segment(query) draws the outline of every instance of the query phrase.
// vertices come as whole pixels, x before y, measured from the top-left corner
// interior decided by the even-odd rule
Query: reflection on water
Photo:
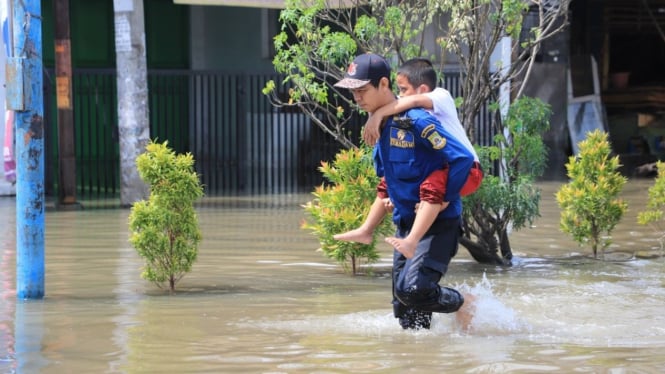
[[[267,373],[352,372],[523,372],[662,372],[665,368],[665,330],[664,260],[633,257],[633,253],[658,247],[656,234],[634,222],[638,211],[643,209],[650,180],[635,180],[625,188],[630,210],[613,234],[614,244],[604,262],[589,259],[590,250],[578,246],[558,230],[559,211],[552,197],[559,184],[543,183],[542,215],[531,228],[512,233],[511,240],[517,256],[513,268],[487,267],[473,262],[463,248],[442,282],[478,294],[478,311],[470,334],[461,333],[450,315],[435,315],[431,331],[403,331],[391,315],[389,270],[391,249],[382,245],[383,258],[374,276],[350,277],[318,251],[316,238],[298,227],[304,216],[299,204],[309,199],[309,195],[211,201],[198,207],[204,237],[194,269],[180,283],[177,295],[169,295],[140,279],[141,260],[128,243],[127,210],[114,209],[71,212],[48,212],[46,219],[46,298],[38,301],[16,301],[15,291],[14,199],[0,199],[0,210],[6,224],[0,225],[0,373],[62,373],[79,372],[138,373],[228,372]]]

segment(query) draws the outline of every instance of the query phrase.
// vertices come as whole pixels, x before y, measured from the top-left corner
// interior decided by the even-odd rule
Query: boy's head
[[[415,58],[405,62],[397,71],[396,83],[399,90],[400,96],[407,96],[415,94],[419,94],[433,91],[437,85],[437,75],[432,64],[429,60],[422,58]]]
[[[364,110],[371,113],[388,102],[386,101],[394,98],[390,76],[391,74],[391,69],[387,61],[381,56],[371,53],[366,53],[357,56],[349,66],[343,79],[334,84],[335,87],[345,88],[350,90],[357,104]]]

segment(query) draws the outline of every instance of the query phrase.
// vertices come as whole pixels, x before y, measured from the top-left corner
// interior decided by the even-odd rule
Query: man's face
[[[399,96],[408,96],[418,94],[421,92],[413,86],[404,75],[398,74],[396,77],[396,84],[399,91]]]
[[[373,86],[373,85],[369,83],[357,89],[351,89],[350,91],[353,95],[355,101],[361,109],[370,113],[374,112],[376,110],[381,106],[380,101],[379,88]]]

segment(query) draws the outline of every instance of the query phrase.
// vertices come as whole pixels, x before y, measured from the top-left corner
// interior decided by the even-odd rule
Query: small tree
[[[434,7],[425,5],[425,1],[410,2],[385,0],[373,0],[369,2],[362,0],[286,0],[286,8],[281,12],[282,32],[275,37],[276,54],[273,64],[277,72],[286,75],[282,83],[284,88],[271,81],[267,83],[263,93],[270,95],[273,105],[280,107],[296,107],[311,118],[314,124],[330,135],[346,148],[356,147],[360,142],[356,139],[350,139],[347,127],[357,119],[350,108],[357,108],[347,90],[334,87],[334,83],[343,77],[350,61],[359,53],[369,51],[382,55],[389,60],[402,62],[409,58],[432,54],[424,49],[425,34],[424,30],[431,22],[436,13]],[[353,6],[336,7],[344,4]]]
[[[611,148],[605,132],[598,130],[588,133],[585,140],[579,142],[579,153],[577,157],[571,156],[566,166],[570,181],[559,189],[556,194],[557,201],[562,210],[560,224],[561,230],[572,235],[573,239],[581,245],[590,244],[593,251],[594,258],[597,258],[597,250],[600,249],[603,256],[605,250],[611,243],[610,234],[627,209],[627,203],[618,197],[627,180],[617,171],[620,166],[618,156],[611,157]]]
[[[161,288],[164,282],[168,282],[170,291],[174,292],[176,283],[190,270],[197,257],[199,243],[201,239],[197,216],[193,204],[199,198],[203,196],[203,188],[194,169],[194,160],[192,154],[177,155],[168,147],[167,142],[160,144],[151,141],[146,147],[146,151],[137,157],[136,164],[141,177],[150,187],[150,195],[148,200],[142,200],[133,204],[129,218],[129,224],[131,232],[130,242],[145,261],[142,278],[151,281]]]
[[[566,29],[568,16],[568,10],[571,0],[441,0],[436,2],[442,12],[448,16],[446,27],[438,40],[443,50],[453,52],[458,59],[461,67],[462,93],[463,98],[459,108],[460,119],[472,141],[476,140],[474,132],[476,118],[487,101],[499,101],[497,96],[504,84],[510,84],[514,98],[522,97],[541,46],[545,42]],[[500,42],[509,39],[511,61],[497,60],[493,66],[490,60]],[[534,22],[529,28],[525,27],[524,21],[528,14]]]
[[[509,263],[512,255],[508,234],[509,229],[519,230],[539,216],[540,190],[534,186],[535,179],[541,176],[545,168],[547,156],[547,149],[542,139],[542,135],[549,127],[550,107],[538,99],[523,97],[512,103],[504,122],[507,135],[499,134],[494,137],[495,146],[481,147],[478,152],[486,174],[478,191],[464,199],[464,234],[460,239],[461,244],[468,248],[470,253],[478,262],[500,264]],[[500,248],[501,256],[497,253]]]
[[[394,231],[394,227],[388,215],[375,232],[372,244],[366,244],[334,240],[332,235],[355,229],[363,223],[376,196],[376,189],[379,179],[374,172],[371,151],[366,148],[356,148],[339,152],[333,163],[323,162],[319,169],[330,184],[323,184],[315,189],[313,193],[315,198],[304,205],[305,211],[309,214],[310,220],[303,221],[302,228],[309,230],[319,239],[322,250],[326,256],[337,261],[347,271],[350,263],[352,275],[356,275],[358,270],[358,262],[363,259],[370,264],[375,262],[380,258],[376,248],[377,235],[387,235]]]
[[[661,255],[664,248],[665,240],[665,218],[664,214],[665,204],[665,163],[659,161],[655,164],[657,165],[658,174],[655,180],[654,185],[649,188],[648,193],[648,198],[646,210],[638,213],[637,222],[642,225],[650,225],[659,235],[659,242],[661,251]]]
[[[504,84],[511,83],[517,97],[521,96],[541,44],[565,29],[570,0],[545,1],[537,0],[443,0],[437,1],[417,0],[409,1],[373,0],[285,0],[286,7],[281,13],[282,32],[275,37],[276,54],[273,64],[277,72],[285,75],[281,86],[272,81],[268,82],[264,90],[276,107],[296,107],[311,118],[313,122],[347,148],[357,146],[358,140],[348,138],[346,127],[354,118],[349,108],[357,107],[348,93],[333,86],[335,82],[342,78],[350,61],[359,53],[369,51],[382,55],[397,66],[412,57],[425,57],[437,60],[442,68],[448,59],[447,52],[453,52],[459,61],[463,98],[460,102],[460,120],[473,141],[475,120],[486,102],[497,99],[497,93]],[[511,60],[491,66],[490,57],[504,37],[511,37]],[[532,28],[523,29],[523,21],[528,12],[537,15],[537,21]],[[428,35],[436,35],[440,48],[426,49]]]

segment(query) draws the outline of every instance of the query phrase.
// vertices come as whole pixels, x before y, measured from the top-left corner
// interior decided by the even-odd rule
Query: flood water
[[[142,262],[128,242],[127,209],[46,212],[46,297],[42,300],[18,301],[15,292],[15,199],[0,197],[0,212],[4,221],[0,227],[0,373],[433,373],[665,373],[665,260],[634,257],[632,253],[659,248],[656,233],[636,223],[637,212],[645,208],[647,190],[654,180],[631,180],[624,190],[630,210],[614,231],[613,244],[604,262],[590,258],[590,249],[579,247],[558,229],[559,211],[553,196],[560,183],[543,182],[542,217],[536,220],[533,228],[511,233],[516,265],[508,268],[482,266],[474,262],[463,247],[441,283],[476,293],[479,307],[470,333],[461,332],[451,315],[435,315],[431,330],[403,331],[392,315],[390,270],[392,251],[387,245],[379,247],[383,257],[372,276],[351,276],[317,251],[318,243],[311,234],[298,228],[305,212],[298,205],[310,199],[310,195],[210,200],[198,208],[203,237],[194,269],[181,280],[174,296],[139,278]]]

